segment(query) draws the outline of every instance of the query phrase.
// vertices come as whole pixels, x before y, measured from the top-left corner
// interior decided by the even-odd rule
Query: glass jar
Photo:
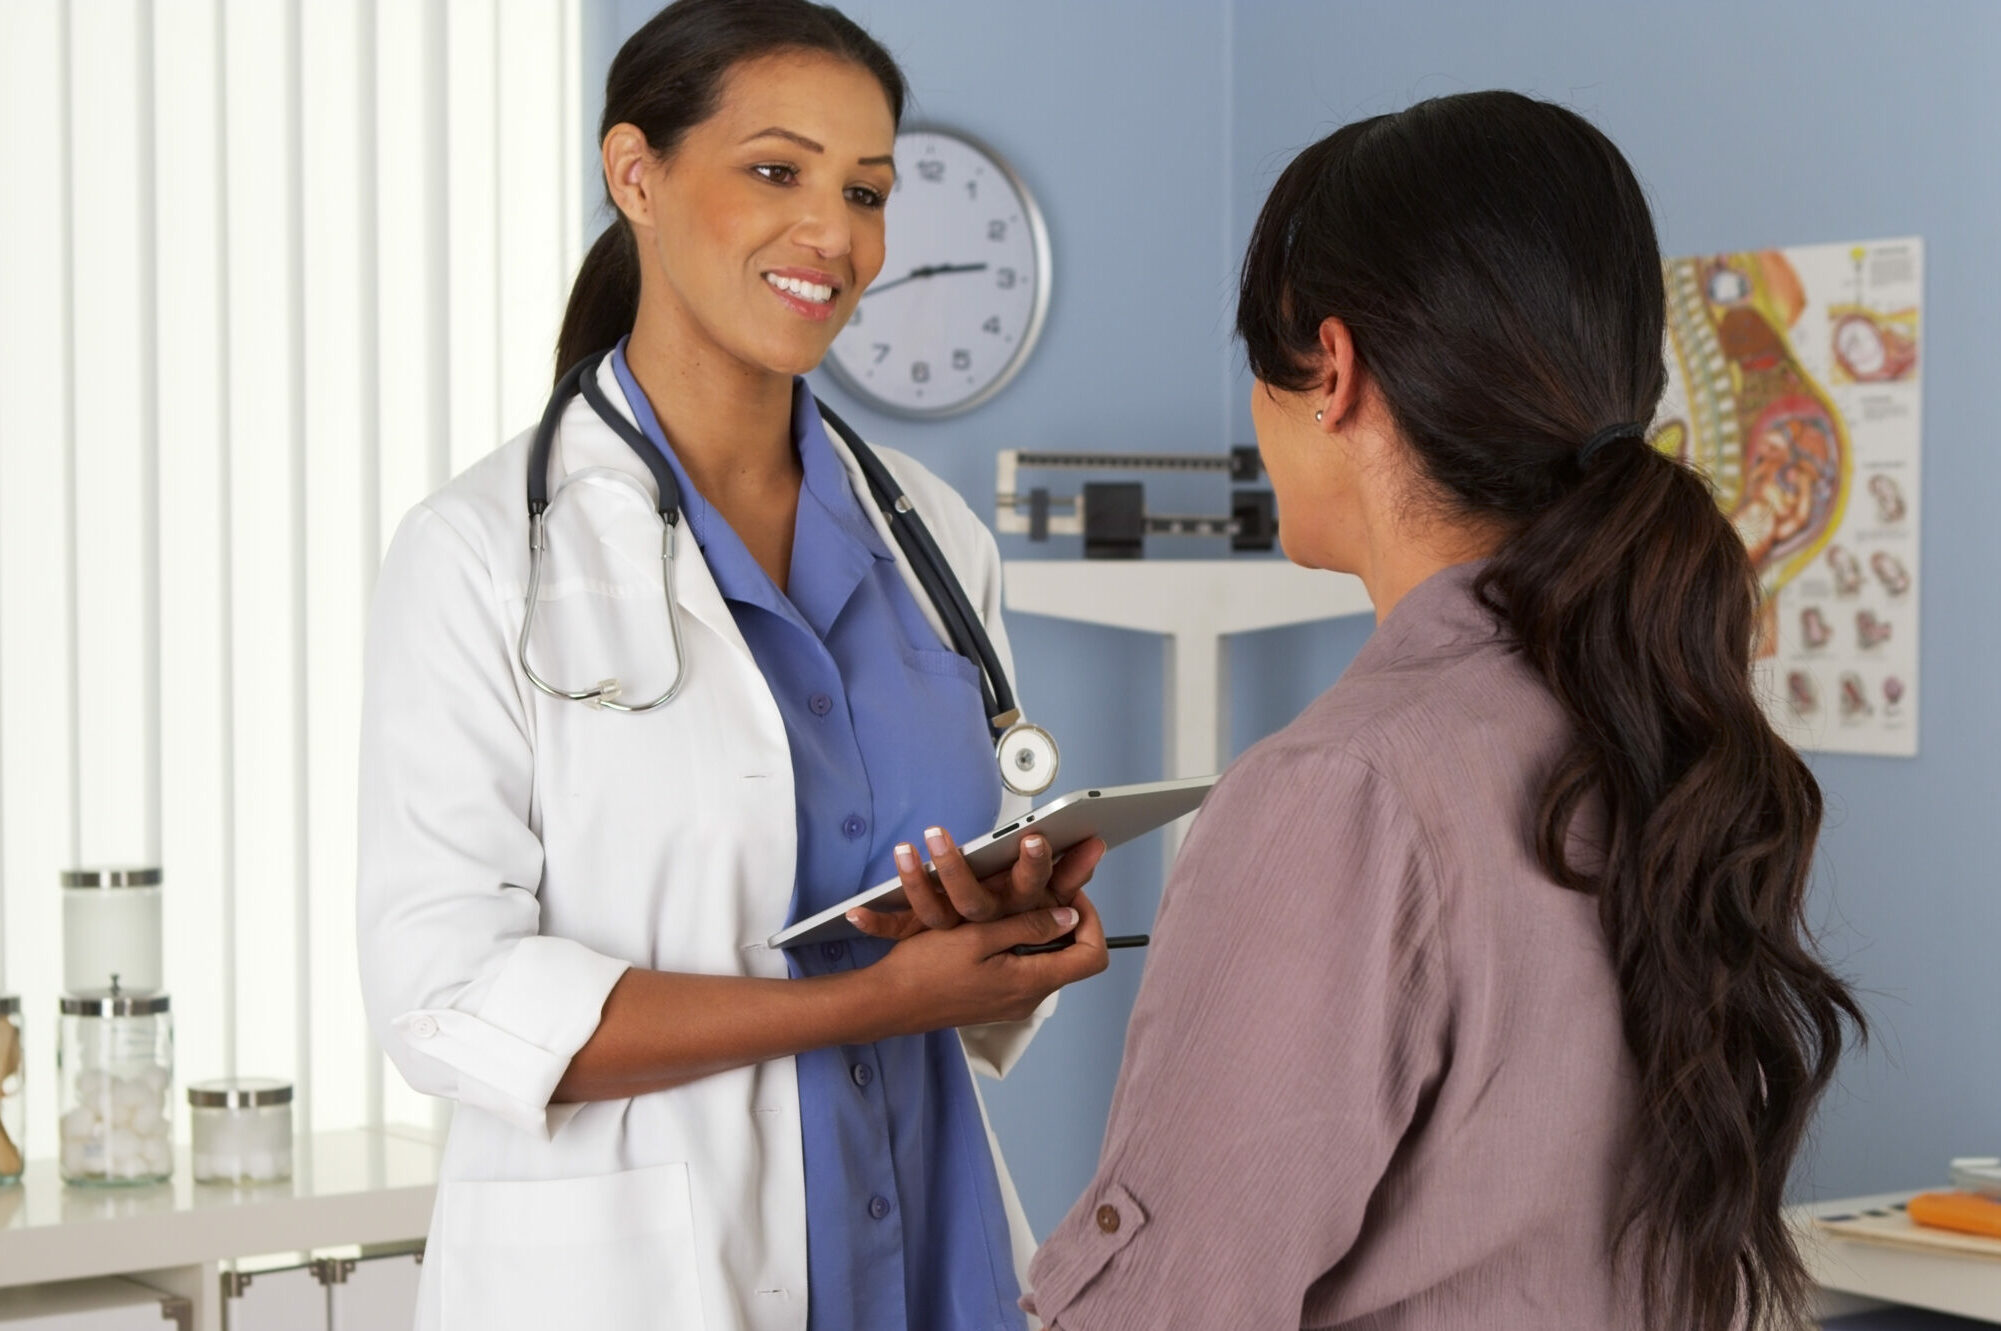
[[[64,989],[77,995],[117,990],[130,995],[156,994],[162,987],[162,947],[161,870],[157,868],[96,868],[63,871],[61,878],[64,894]]]
[[[17,1182],[24,1168],[25,1146],[25,1058],[21,1037],[20,998],[13,995],[0,995],[0,1187]]]
[[[135,995],[120,993],[62,996],[58,1067],[60,1087],[60,1172],[66,1183],[137,1184],[163,1181],[173,1174],[172,1127],[173,1032],[167,994]]]
[[[292,1084],[276,1079],[238,1078],[213,1080],[190,1085],[187,1092],[190,1113],[193,1176],[196,1183],[261,1183],[290,1179],[292,1171]]]

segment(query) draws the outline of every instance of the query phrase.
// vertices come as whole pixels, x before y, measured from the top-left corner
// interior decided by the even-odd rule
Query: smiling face
[[[632,223],[642,258],[642,321],[656,317],[682,350],[707,362],[719,355],[752,370],[792,376],[816,367],[884,260],[884,206],[893,183],[894,120],[882,85],[862,66],[819,53],[791,52],[744,62],[727,74],[715,113],[689,131],[667,159],[638,154],[625,169],[630,190],[613,192]]]

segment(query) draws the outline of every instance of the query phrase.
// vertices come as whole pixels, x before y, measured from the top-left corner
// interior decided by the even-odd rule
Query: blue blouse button
[[[823,944],[822,950],[823,956],[828,962],[839,962],[844,959],[847,953],[847,943],[836,941]]]
[[[861,816],[851,814],[843,821],[842,830],[845,836],[851,840],[860,838],[867,831],[867,823]]]
[[[868,1202],[868,1212],[871,1218],[879,1221],[887,1217],[891,1209],[889,1201],[881,1195],[876,1195]]]
[[[815,693],[808,699],[808,706],[814,715],[824,717],[831,712],[833,703],[831,697],[825,693]]]
[[[851,1070],[851,1077],[857,1087],[865,1089],[871,1084],[874,1075],[871,1066],[865,1063],[856,1063]]]

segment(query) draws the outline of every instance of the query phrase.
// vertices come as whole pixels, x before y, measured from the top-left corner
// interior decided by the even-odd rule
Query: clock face
[[[935,129],[909,129],[896,140],[897,183],[887,205],[885,266],[830,349],[825,365],[841,385],[885,413],[916,417],[948,416],[974,407],[1000,390],[1022,366],[1040,332],[1049,290],[1049,250],[1045,227],[1031,196],[997,154],[961,134]]]

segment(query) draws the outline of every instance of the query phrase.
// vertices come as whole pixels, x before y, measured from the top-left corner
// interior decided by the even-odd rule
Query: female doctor
[[[374,1031],[412,1086],[456,1102],[422,1276],[421,1328],[1019,1329],[1019,1270],[1031,1246],[968,1071],[1000,1075],[1019,1054],[1059,986],[1104,969],[1103,935],[1081,889],[1103,846],[1052,859],[1045,842],[993,879],[975,881],[952,846],[993,827],[1003,804],[980,668],[947,644],[948,626],[871,494],[857,450],[828,427],[804,382],[880,267],[904,80],[884,50],[839,12],[799,0],[681,0],[635,33],[611,66],[601,138],[604,175],[619,217],[587,256],[557,352],[563,383],[542,432],[516,439],[415,509],[401,526],[382,571],[367,651],[359,905],[361,977]],[[993,539],[957,495],[907,458],[882,454],[895,485],[921,515],[1007,671]],[[869,936],[782,953],[765,942],[785,925],[899,874],[914,911],[856,919]],[[548,498],[539,559],[531,559],[528,493],[542,461]],[[1075,930],[1072,947],[1034,956],[1009,950]]]

